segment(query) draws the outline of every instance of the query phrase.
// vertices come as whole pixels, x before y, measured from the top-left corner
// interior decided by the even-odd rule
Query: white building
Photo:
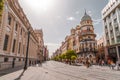
[[[104,25],[104,31],[106,42],[106,46],[108,47],[108,51],[109,57],[115,61],[120,57],[120,0],[109,0],[108,4],[106,5],[102,11],[102,17]]]

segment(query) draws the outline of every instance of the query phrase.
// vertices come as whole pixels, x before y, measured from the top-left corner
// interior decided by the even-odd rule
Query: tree
[[[0,25],[1,23],[2,17],[4,5],[4,0],[0,0]]]
[[[71,60],[75,61],[74,60],[78,57],[74,56],[71,56]]]
[[[4,6],[4,0],[0,0],[0,15],[1,17]]]
[[[74,61],[78,58],[75,56],[71,56],[71,59],[74,64],[76,62]]]
[[[78,57],[77,56],[77,55],[74,50],[68,50],[66,53],[66,57],[70,62],[71,65],[71,62],[72,58],[71,60],[72,56]]]
[[[66,59],[66,54],[64,53],[62,54],[61,55],[62,59]]]

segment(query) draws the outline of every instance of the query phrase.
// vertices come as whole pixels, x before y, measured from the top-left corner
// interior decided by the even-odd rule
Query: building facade
[[[107,48],[106,45],[105,40],[105,36],[103,34],[97,41],[97,46],[98,50],[97,57],[98,61],[101,60],[107,60],[108,56]]]
[[[109,0],[108,4],[106,5],[102,11],[102,16],[104,27],[104,32],[106,41],[106,45],[108,50],[109,58],[113,60],[115,63],[118,59],[119,57],[120,59],[120,0]]]
[[[30,32],[29,40],[29,44],[28,49],[29,47],[28,56],[28,64],[35,64],[38,59],[38,53],[39,39],[38,41],[39,37],[35,34],[35,32],[32,27],[22,9],[19,4],[18,0],[4,0],[4,4],[2,16],[0,27],[0,63],[1,67],[0,65],[0,70],[3,69],[20,66],[24,65],[25,58],[26,54],[28,38],[28,29]]]
[[[38,29],[34,30],[34,31],[38,39],[38,48],[37,53],[38,57],[37,55],[39,62],[45,61],[44,60],[44,46],[43,33],[42,29]]]
[[[95,38],[96,38],[96,34],[94,33],[94,29],[93,22],[90,16],[85,12],[85,13],[80,22],[80,48],[79,57],[87,58],[91,58],[91,59],[95,58],[97,49],[97,42]]]

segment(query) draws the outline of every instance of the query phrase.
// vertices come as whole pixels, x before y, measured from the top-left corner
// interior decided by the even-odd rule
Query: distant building
[[[43,33],[42,29],[37,29],[33,31],[35,32],[37,39],[38,37],[38,49],[37,53],[38,61],[42,62],[44,59],[44,53],[43,55],[44,46]]]
[[[43,51],[43,58],[44,56],[43,60],[45,61],[49,60],[49,52],[47,46],[44,46]]]
[[[112,58],[115,63],[118,59],[119,57],[120,59],[120,0],[109,0],[108,4],[106,5],[102,11],[102,17],[104,25],[104,32],[106,41],[106,45],[108,49],[109,58],[110,58],[111,60]]]
[[[98,52],[97,54],[98,60],[102,59],[103,60],[107,60],[108,56],[108,54],[105,41],[105,36],[103,35],[97,40],[97,44]]]

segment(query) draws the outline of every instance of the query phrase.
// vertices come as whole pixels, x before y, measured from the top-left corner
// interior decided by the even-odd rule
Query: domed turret
[[[82,21],[92,20],[90,16],[86,13],[86,10],[85,13],[81,20]]]

